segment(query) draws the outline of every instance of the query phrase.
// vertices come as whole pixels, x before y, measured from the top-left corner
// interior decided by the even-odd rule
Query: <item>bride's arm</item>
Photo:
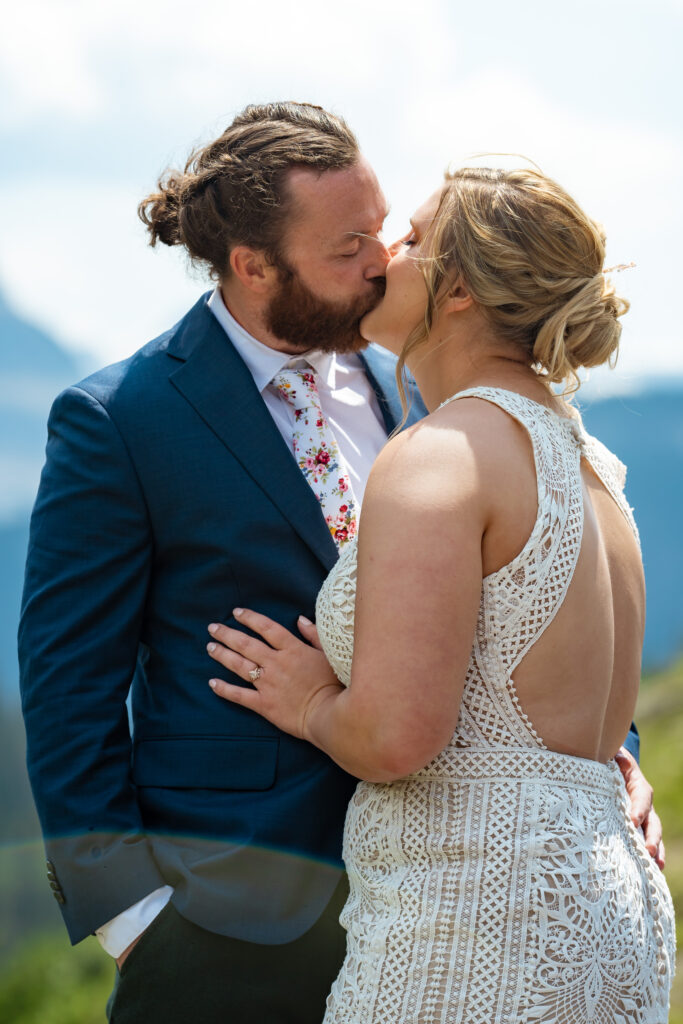
[[[263,636],[266,643],[225,627],[212,629],[217,644],[210,652],[216,660],[246,680],[256,665],[263,667],[255,690],[212,680],[217,694],[257,711],[281,728],[314,743],[351,774],[370,781],[392,781],[424,766],[445,747],[456,726],[479,606],[482,577],[481,544],[487,521],[486,497],[480,485],[482,468],[466,435],[423,423],[388,443],[373,468],[365,495],[359,539],[355,633],[352,684],[348,690],[338,684],[322,654],[301,642],[282,627],[248,610],[238,611],[238,621]]]

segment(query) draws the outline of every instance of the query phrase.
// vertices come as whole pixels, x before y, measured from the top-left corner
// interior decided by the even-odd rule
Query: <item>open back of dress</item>
[[[533,446],[538,492],[538,515],[529,539],[515,560],[483,580],[480,609],[458,724],[450,743],[429,765],[405,779],[389,784],[360,783],[348,809],[344,853],[352,890],[341,920],[347,931],[347,956],[329,999],[325,1024],[517,1024],[521,1021],[545,1024],[665,1024],[675,951],[673,908],[664,880],[630,821],[622,777],[614,762],[607,764],[549,751],[522,710],[513,681],[514,670],[554,618],[568,590],[579,557],[583,526],[581,459],[586,458],[638,535],[623,493],[625,468],[602,444],[584,433],[580,420],[567,419],[514,392],[478,387],[452,397],[480,397],[503,408],[527,429]],[[349,685],[353,652],[356,543],[347,546],[319,594],[316,621],[325,652],[342,682]]]

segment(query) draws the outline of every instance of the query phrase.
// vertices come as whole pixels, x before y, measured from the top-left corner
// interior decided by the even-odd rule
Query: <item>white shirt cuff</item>
[[[113,957],[119,957],[137,937],[148,927],[170,900],[173,890],[171,886],[166,885],[159,888],[96,930],[95,934],[104,950]]]

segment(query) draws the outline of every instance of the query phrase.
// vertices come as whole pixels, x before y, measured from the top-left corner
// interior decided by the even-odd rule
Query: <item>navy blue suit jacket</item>
[[[122,363],[104,369],[59,396],[51,411],[46,462],[32,519],[20,634],[20,662],[30,775],[51,863],[51,882],[73,941],[77,941],[160,885],[173,884],[176,908],[205,928],[258,942],[283,943],[303,933],[319,916],[339,878],[344,811],[356,782],[320,751],[285,734],[251,712],[217,699],[207,684],[216,667],[205,652],[209,621],[230,621],[234,606],[254,607],[295,631],[298,614],[313,617],[316,594],[338,555],[318,503],[276,427],[247,368],[207,306],[205,295],[178,325]],[[389,433],[401,417],[392,357],[378,349],[363,355]],[[132,683],[132,737],[125,703]],[[425,412],[418,401],[412,419]]]
[[[286,735],[255,714],[217,698],[207,684],[216,667],[205,652],[209,621],[229,622],[234,606],[253,607],[295,631],[298,614],[313,617],[316,594],[338,555],[318,503],[276,427],[247,368],[208,308],[205,295],[177,326],[124,362],[102,370],[59,396],[50,416],[46,462],[32,519],[20,635],[22,694],[28,741],[28,765],[51,865],[50,881],[74,943],[165,882],[173,885],[176,909],[202,927],[259,943],[283,943],[298,937],[318,918],[339,878],[344,811],[356,782],[316,748]],[[390,433],[401,415],[391,355],[371,348],[363,356]],[[131,685],[132,736],[126,704]],[[425,413],[417,399],[410,419]]]

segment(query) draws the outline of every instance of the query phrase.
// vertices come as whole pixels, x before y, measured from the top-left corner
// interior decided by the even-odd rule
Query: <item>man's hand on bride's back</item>
[[[642,830],[647,848],[659,867],[663,869],[665,865],[665,850],[662,838],[662,827],[661,822],[653,807],[653,789],[643,774],[638,763],[633,756],[626,748],[622,746],[615,758],[624,778],[626,788],[630,801],[630,814],[633,824]]]
[[[284,731],[299,738],[308,739],[306,723],[312,710],[344,689],[336,677],[321,649],[315,625],[303,617],[299,617],[299,630],[305,639],[301,640],[284,627],[265,616],[247,609],[234,609],[233,613],[238,622],[263,638],[259,639],[221,624],[211,624],[208,628],[212,638],[206,649],[215,661],[250,685],[242,686],[217,678],[209,681],[217,696],[253,710]]]

